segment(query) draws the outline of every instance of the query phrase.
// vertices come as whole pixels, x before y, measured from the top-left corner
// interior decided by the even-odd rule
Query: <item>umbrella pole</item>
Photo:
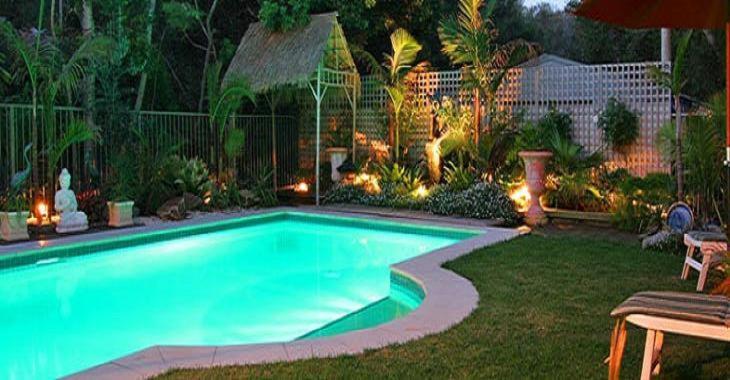
[[[726,157],[724,163],[726,171],[726,185],[725,189],[726,217],[725,221],[726,227],[726,233],[729,238],[730,236],[730,17],[729,15],[725,25],[726,41],[726,108],[725,113],[726,121]]]

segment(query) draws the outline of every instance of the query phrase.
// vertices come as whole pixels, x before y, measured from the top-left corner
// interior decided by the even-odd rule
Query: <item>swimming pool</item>
[[[153,345],[219,345],[283,341],[334,334],[371,325],[402,314],[418,305],[406,286],[391,286],[391,265],[455,243],[475,235],[473,231],[437,228],[300,213],[280,212],[199,226],[26,253],[0,262],[14,261],[0,272],[0,377],[9,379],[50,378],[66,375]]]

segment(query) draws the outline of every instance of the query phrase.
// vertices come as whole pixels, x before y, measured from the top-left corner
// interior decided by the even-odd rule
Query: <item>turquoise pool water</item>
[[[226,224],[221,231],[202,233],[194,229],[186,229],[172,238],[135,245],[127,239],[124,248],[103,250],[93,254],[62,258],[49,264],[27,265],[0,270],[0,379],[46,379],[70,374],[153,345],[221,345],[294,340],[301,337],[329,335],[379,322],[393,309],[392,317],[404,314],[415,306],[391,294],[389,266],[469,237],[469,233],[317,217],[280,215],[239,226]]]

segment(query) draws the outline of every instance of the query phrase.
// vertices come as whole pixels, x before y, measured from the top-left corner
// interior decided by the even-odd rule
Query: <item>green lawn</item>
[[[205,370],[181,370],[171,372],[161,377],[172,379],[218,379],[270,377],[323,378],[502,378],[594,379],[607,378],[607,367],[602,363],[608,352],[612,321],[608,315],[611,309],[634,292],[644,290],[692,290],[695,283],[679,281],[682,257],[641,251],[636,243],[553,232],[548,237],[528,236],[490,248],[479,250],[446,266],[472,281],[480,293],[479,308],[462,323],[443,333],[405,344],[372,351],[356,356],[242,367],[223,367]],[[730,378],[730,344],[672,336],[666,336],[663,378]],[[631,328],[622,373],[625,379],[638,378],[644,338],[643,331]]]

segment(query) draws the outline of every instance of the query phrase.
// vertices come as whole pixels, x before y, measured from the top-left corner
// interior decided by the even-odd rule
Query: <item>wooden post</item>
[[[727,236],[730,236],[730,196],[727,195],[730,194],[730,3],[728,6],[728,13],[726,20],[727,20],[725,29],[726,33],[726,111],[726,157],[725,161],[726,171],[726,193],[725,197],[726,201],[726,209],[729,215],[726,216],[725,225],[726,223],[726,232]]]

